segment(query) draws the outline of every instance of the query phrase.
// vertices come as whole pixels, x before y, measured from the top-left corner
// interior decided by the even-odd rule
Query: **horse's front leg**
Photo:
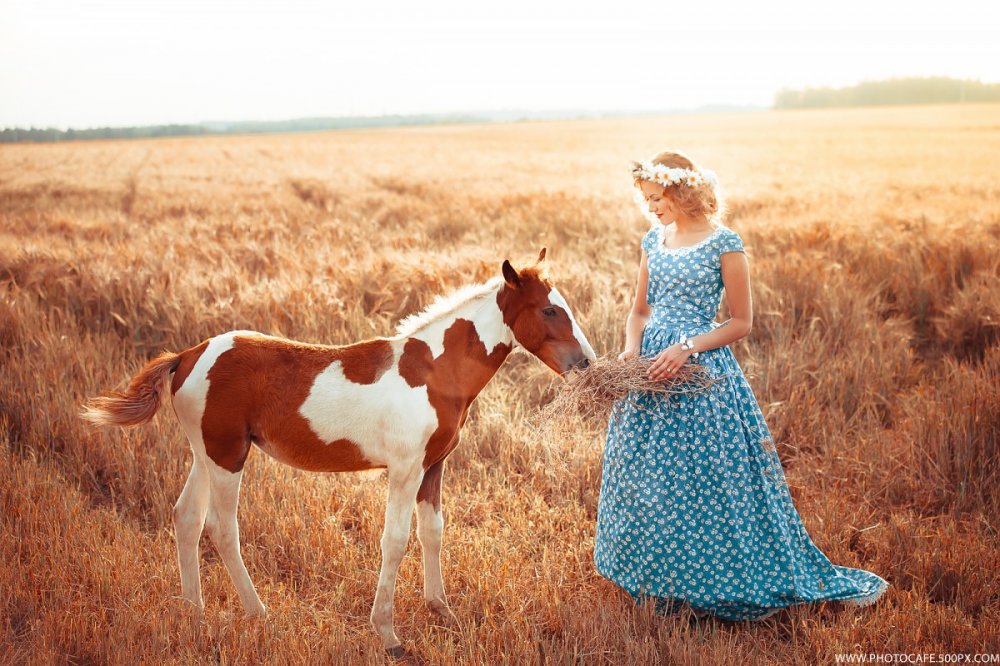
[[[388,495],[383,535],[381,541],[382,561],[378,584],[371,614],[371,623],[380,636],[387,651],[394,656],[403,656],[403,650],[393,628],[393,602],[396,574],[407,544],[416,495],[423,475],[423,468],[418,462],[413,465],[389,469]]]
[[[445,594],[441,569],[440,556],[443,535],[444,521],[441,505],[441,487],[444,464],[443,460],[429,467],[424,474],[417,496],[417,534],[422,547],[424,570],[424,597],[429,608],[451,623],[457,620],[448,605]]]

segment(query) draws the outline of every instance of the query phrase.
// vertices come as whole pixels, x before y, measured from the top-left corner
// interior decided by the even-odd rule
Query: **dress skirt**
[[[834,600],[860,605],[872,603],[887,589],[887,582],[872,572],[832,564],[811,540],[794,506],[773,441],[751,387],[730,348],[724,347],[704,352],[694,362],[704,365],[715,380],[707,390],[665,397],[635,392],[613,408],[606,439],[594,554],[596,569],[639,601],[652,598],[660,609],[676,609],[682,604],[727,620],[756,620],[795,604]],[[645,328],[640,353],[649,359],[681,338],[709,331],[717,325],[703,320],[669,322]]]

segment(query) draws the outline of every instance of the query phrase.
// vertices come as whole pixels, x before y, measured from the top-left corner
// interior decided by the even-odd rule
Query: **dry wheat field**
[[[386,480],[298,472],[254,452],[247,463],[240,508],[243,555],[270,616],[245,620],[233,586],[208,539],[202,541],[203,617],[182,603],[170,519],[192,456],[168,408],[145,428],[97,431],[77,418],[81,401],[103,389],[117,387],[160,350],[181,350],[226,329],[245,328],[333,345],[393,333],[397,320],[428,305],[435,295],[497,274],[504,257],[522,265],[547,246],[551,272],[599,355],[619,351],[645,223],[636,206],[627,163],[673,146],[717,171],[730,201],[727,221],[748,243],[756,314],[753,332],[734,346],[771,426],[795,501],[815,542],[835,563],[873,570],[892,584],[875,608],[796,607],[757,624],[657,617],[594,573],[592,553],[603,439],[598,427],[544,442],[530,420],[553,394],[553,374],[530,355],[513,355],[478,400],[445,472],[443,570],[457,625],[444,627],[423,605],[419,545],[413,537],[399,573],[395,628],[416,661],[432,664],[542,663],[653,664],[832,663],[838,653],[979,653],[1000,651],[1000,185],[1000,105],[726,114],[430,127],[288,135],[0,146],[0,662],[116,664],[364,664],[388,661],[368,620],[379,564]]]

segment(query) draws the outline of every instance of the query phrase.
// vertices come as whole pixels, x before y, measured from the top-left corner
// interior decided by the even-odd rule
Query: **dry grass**
[[[571,373],[566,381],[555,379],[551,398],[544,399],[544,404],[530,420],[537,429],[540,437],[547,443],[560,448],[567,438],[578,436],[581,431],[606,428],[615,403],[620,400],[633,405],[639,409],[646,409],[631,399],[636,391],[662,398],[673,395],[688,394],[706,390],[712,385],[713,378],[705,367],[694,363],[687,364],[669,378],[661,381],[653,381],[647,376],[651,361],[637,356],[620,361],[615,353],[597,358],[587,369]]]
[[[796,608],[756,625],[660,619],[637,607],[593,571],[591,554],[600,476],[601,434],[582,430],[556,447],[540,447],[529,420],[552,394],[549,372],[528,356],[515,355],[479,399],[445,477],[445,583],[461,626],[443,629],[422,606],[419,549],[415,538],[401,568],[396,600],[397,631],[429,663],[812,663],[832,661],[836,652],[979,652],[1000,650],[1000,449],[1000,197],[995,156],[1000,153],[1000,107],[971,105],[427,128],[278,136],[0,146],[0,574],[0,654],[13,663],[372,663],[382,658],[367,619],[377,574],[385,482],[301,473],[254,454],[248,463],[240,512],[244,557],[271,616],[264,622],[243,620],[233,587],[210,545],[203,545],[206,613],[200,620],[180,603],[170,515],[191,458],[168,409],[146,428],[125,432],[92,430],[75,416],[84,397],[118,385],[160,349],[182,349],[220,331],[244,327],[335,344],[392,332],[394,321],[423,307],[439,292],[495,274],[503,257],[526,260],[548,246],[554,275],[599,354],[619,351],[643,226],[632,200],[628,161],[676,145],[715,169],[730,190],[731,222],[749,245],[757,316],[751,336],[735,346],[771,426],[795,501],[813,538],[835,563],[872,569],[892,582],[890,590],[874,609]]]

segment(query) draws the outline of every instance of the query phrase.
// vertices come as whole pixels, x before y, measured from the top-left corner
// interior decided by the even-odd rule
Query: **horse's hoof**
[[[387,655],[394,661],[400,664],[404,664],[408,666],[427,666],[427,662],[410,651],[403,648],[401,644],[391,648],[386,648]]]

